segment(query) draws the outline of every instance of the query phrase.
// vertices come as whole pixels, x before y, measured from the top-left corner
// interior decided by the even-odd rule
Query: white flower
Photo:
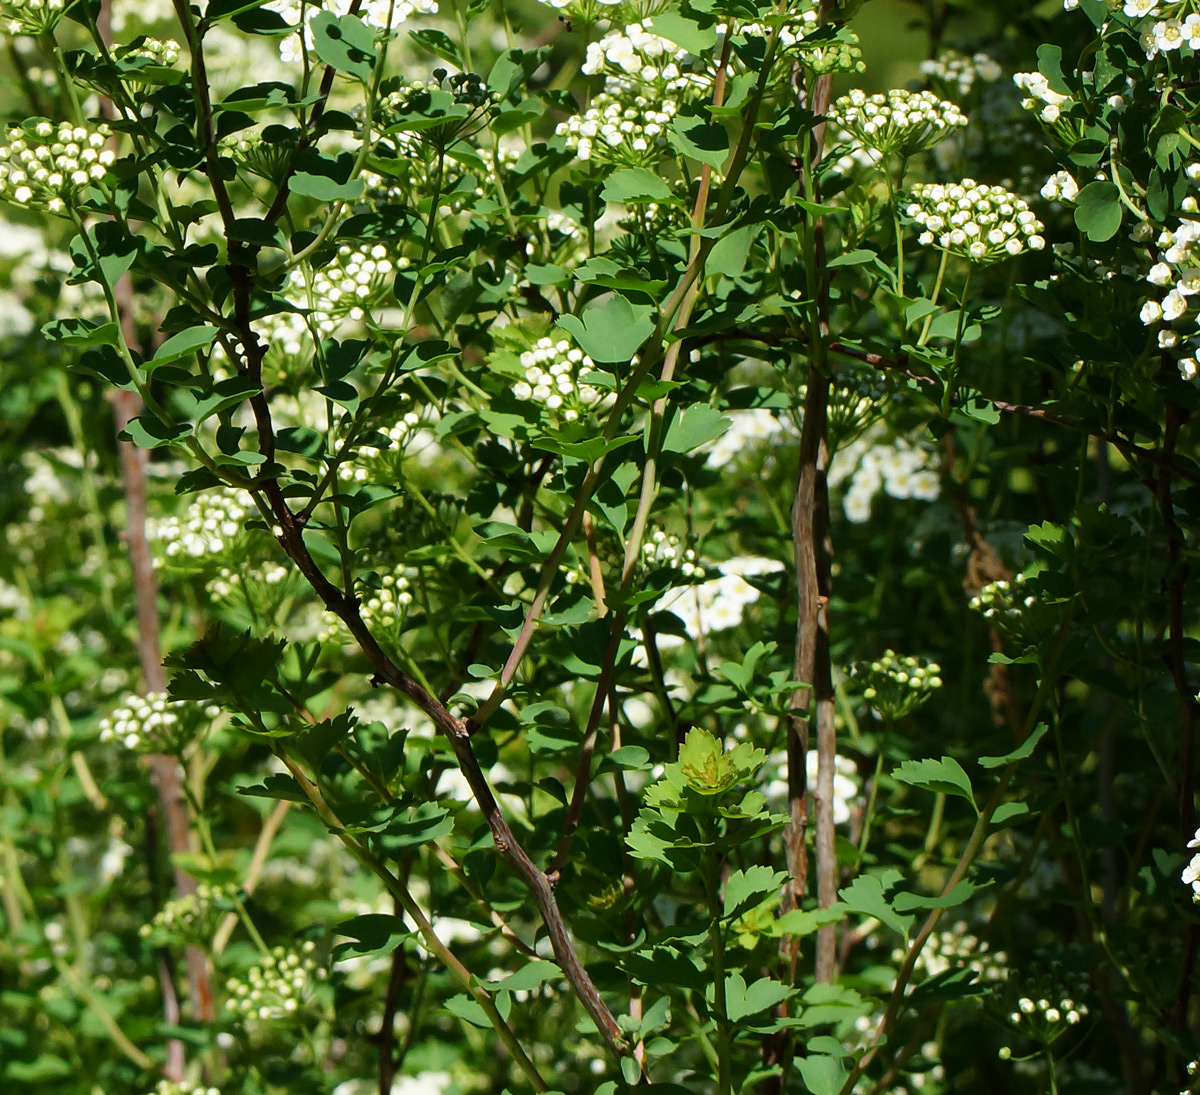
[[[1170,322],[1180,318],[1187,310],[1187,304],[1185,296],[1177,290],[1172,290],[1162,302],[1162,317],[1165,321]]]
[[[1139,317],[1144,325],[1150,325],[1159,322],[1162,318],[1163,312],[1161,307],[1157,301],[1151,300],[1147,300],[1143,305],[1139,313]]]
[[[1170,266],[1162,261],[1154,265],[1146,276],[1147,281],[1157,286],[1163,286],[1167,284],[1172,280],[1173,272]]]
[[[1126,16],[1130,18],[1139,18],[1155,13],[1158,0],[1125,0],[1123,11]]]

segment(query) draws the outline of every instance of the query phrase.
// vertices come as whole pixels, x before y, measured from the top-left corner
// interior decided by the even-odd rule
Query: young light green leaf
[[[965,798],[975,809],[975,800],[969,777],[958,762],[950,757],[944,755],[940,761],[931,759],[905,761],[892,773],[895,779],[913,786],[939,793]]]
[[[784,871],[778,871],[762,864],[731,872],[726,882],[724,898],[724,917],[730,919],[761,903],[768,896],[777,895],[790,876]]]

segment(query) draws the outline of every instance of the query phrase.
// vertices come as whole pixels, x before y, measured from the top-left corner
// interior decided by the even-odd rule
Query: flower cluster
[[[290,272],[288,288],[284,291],[290,298],[312,306],[310,319],[322,336],[332,335],[344,319],[363,320],[366,308],[382,297],[388,288],[386,278],[398,267],[403,268],[408,265],[404,259],[394,263],[389,257],[387,248],[381,244],[357,247],[344,244],[339,247],[334,262],[313,271],[311,287],[299,267]]]
[[[760,591],[745,579],[772,573],[784,568],[777,560],[757,557],[736,557],[721,563],[719,576],[693,585],[687,585],[674,590],[659,602],[659,606],[670,611],[681,619],[688,636],[696,640],[709,633],[739,626],[747,607],[759,599]],[[665,648],[681,644],[684,640],[679,636],[664,634],[659,636],[659,646]]]
[[[1008,1015],[1009,1023],[1034,1040],[1047,1044],[1059,1036],[1067,1027],[1077,1025],[1088,1013],[1088,1006],[1069,997],[1064,997],[1054,1002],[1043,996],[1035,1000],[1031,997],[1023,996],[1017,1000],[1017,1008]],[[1000,1054],[1003,1059],[1011,1055],[1011,1051],[1005,1052],[1008,1047],[1002,1047]]]
[[[293,159],[297,139],[294,134],[280,127],[271,127],[268,137],[260,130],[248,130],[229,135],[219,141],[221,151],[230,155],[249,172],[270,181],[277,181],[282,179]]]
[[[12,37],[27,36],[36,38],[51,33],[65,12],[66,5],[65,0],[5,0],[0,6],[0,28]]]
[[[591,411],[600,410],[615,397],[612,392],[592,385],[580,378],[595,368],[593,360],[567,341],[541,337],[531,348],[520,355],[520,364],[524,372],[524,379],[513,386],[513,396],[522,401],[532,400],[567,422],[574,422]]]
[[[399,119],[414,112],[419,113],[440,109],[449,102],[474,109],[496,107],[503,97],[490,89],[481,75],[471,72],[447,73],[446,69],[436,69],[432,79],[411,81],[381,98],[378,106],[381,122],[386,126],[390,119]],[[437,102],[434,95],[443,91],[450,97]],[[461,122],[461,114],[454,119],[455,126]]]
[[[1188,6],[1186,0],[1168,0],[1160,4],[1159,0],[1126,0],[1123,10],[1127,18],[1136,19],[1152,16],[1156,19],[1140,33],[1140,41],[1148,60],[1152,60],[1160,53],[1170,53],[1186,46],[1195,51],[1200,50],[1200,15],[1193,11],[1185,13]],[[1166,19],[1156,17],[1166,14]]]
[[[1176,360],[1180,373],[1185,380],[1194,380],[1200,373],[1193,341],[1195,337],[1194,322],[1186,333],[1179,330],[1177,324],[1185,318],[1193,306],[1190,299],[1200,292],[1200,249],[1196,245],[1200,238],[1200,220],[1181,220],[1174,229],[1163,229],[1157,240],[1161,258],[1150,269],[1145,280],[1155,287],[1168,290],[1161,299],[1147,299],[1139,313],[1142,323],[1149,327],[1158,326],[1157,341],[1161,349],[1190,351]],[[1200,165],[1189,165],[1189,176],[1195,178]]]
[[[233,569],[228,567],[221,567],[217,576],[207,582],[205,588],[207,593],[215,599],[226,600],[243,593],[249,585],[272,586],[284,582],[291,572],[284,566],[277,564],[270,564],[262,567]]]
[[[1038,598],[1022,588],[1027,580],[1023,573],[1017,575],[1012,581],[1000,580],[988,583],[968,602],[971,608],[982,613],[984,617],[1002,629],[1017,633],[1028,630],[1028,613],[1038,605]]]
[[[279,44],[280,57],[286,64],[301,60],[303,50],[313,50],[313,41],[310,22],[322,9],[340,17],[349,13],[352,6],[351,0],[329,0],[319,5],[306,4],[299,0],[270,0],[266,7],[282,16],[286,22],[298,28],[303,14],[305,19],[302,44],[299,32],[282,38]],[[432,15],[437,13],[437,0],[366,0],[357,10],[357,14],[367,26],[377,31],[385,33],[416,15]]]
[[[556,128],[555,135],[564,137],[568,148],[581,160],[626,166],[652,167],[659,159],[666,142],[666,131],[678,111],[678,102],[669,98],[653,99],[643,95],[602,92],[593,99],[587,110],[560,123]]]
[[[118,51],[118,56],[123,60],[146,60],[163,67],[173,66],[179,59],[181,52],[180,44],[173,39],[161,40],[149,37],[145,37],[135,44]]]
[[[294,1014],[311,998],[316,982],[324,979],[325,972],[314,959],[315,943],[307,940],[297,952],[277,946],[248,972],[245,981],[231,977],[226,984],[229,999],[226,1006],[231,1012],[245,1019],[267,1021],[282,1019]]]
[[[206,1086],[191,1083],[185,1080],[177,1082],[165,1079],[160,1081],[155,1088],[153,1095],[221,1095],[220,1089],[214,1086]]]
[[[51,213],[61,213],[78,195],[83,188],[106,177],[108,168],[116,158],[113,150],[106,147],[112,132],[105,125],[91,129],[64,122],[56,124],[43,119],[34,119],[8,130],[6,145],[0,147],[0,199],[17,205],[43,207]]]
[[[642,563],[649,568],[659,568],[678,569],[685,578],[698,580],[706,577],[706,569],[697,562],[697,555],[694,549],[682,547],[680,539],[677,535],[667,533],[661,529],[655,529],[647,538],[642,547]]]
[[[1002,68],[985,53],[979,52],[969,56],[953,50],[944,50],[934,59],[923,60],[919,67],[920,72],[947,89],[956,91],[963,96],[970,94],[976,82],[995,82],[1002,74]]]
[[[1193,891],[1193,901],[1200,904],[1200,851],[1196,851],[1190,861],[1181,873],[1181,880],[1185,885],[1190,885]],[[1200,829],[1198,829],[1187,846],[1190,849],[1200,849]]]
[[[233,488],[219,488],[203,494],[190,504],[182,517],[167,517],[154,522],[150,529],[151,538],[161,544],[162,555],[169,561],[202,560],[206,557],[220,554],[230,546],[242,531],[244,520],[254,507],[245,491]]]
[[[355,447],[350,459],[346,459],[339,463],[337,470],[338,479],[344,483],[363,483],[376,480],[382,475],[391,474],[387,464],[389,458],[401,452],[406,442],[412,438],[423,422],[418,412],[409,411],[390,426],[382,427],[371,437],[372,444],[362,444]]]
[[[231,911],[240,889],[234,884],[214,885],[200,882],[194,893],[168,901],[149,924],[141,925],[139,936],[158,945],[185,943],[203,945],[210,940],[217,928],[219,920],[226,912]]]
[[[1007,973],[1008,957],[1004,951],[991,952],[988,944],[969,931],[969,925],[964,921],[958,921],[951,928],[933,933],[918,956],[916,968],[932,978],[952,969],[968,968],[977,973],[981,981],[994,982],[1005,980]],[[893,959],[898,963],[904,958],[904,950],[893,952]]]
[[[899,89],[869,96],[857,89],[835,100],[828,117],[843,133],[863,146],[885,154],[903,153],[908,154],[931,148],[945,138],[953,129],[967,125],[967,119],[954,103],[940,99],[926,91],[915,92]]]
[[[377,636],[397,637],[409,608],[414,599],[410,591],[411,581],[416,575],[416,571],[408,568],[400,568],[377,579],[373,584],[361,582],[360,611],[363,620]],[[317,642],[329,642],[345,633],[342,620],[327,609],[323,613],[324,627],[317,637]]]
[[[882,488],[892,498],[934,501],[940,496],[940,479],[936,470],[930,466],[931,454],[922,448],[898,440],[892,443],[873,445],[862,454],[843,500],[843,511],[852,523],[864,523],[870,518],[873,500]]]
[[[942,685],[939,666],[930,660],[911,656],[899,656],[889,648],[876,661],[856,663],[852,671],[855,678],[862,686],[862,696],[879,715],[889,721],[902,719],[923,706]]]
[[[773,32],[777,33],[780,46],[785,50],[792,50],[801,44],[807,36],[818,29],[821,24],[819,5],[810,1],[798,10],[787,12],[787,21],[776,28],[758,23],[741,24],[737,28],[737,34],[745,38],[760,37],[767,37]],[[723,38],[727,31],[726,26],[722,25],[718,27],[718,35]]]
[[[1041,250],[1046,244],[1040,233],[1044,227],[1025,201],[1003,187],[977,183],[971,179],[964,179],[960,184],[918,184],[912,188],[905,212],[922,230],[918,241],[923,245],[932,245],[977,263],[990,263],[1031,250]]]
[[[1059,120],[1064,106],[1074,102],[1070,96],[1053,90],[1045,76],[1037,72],[1014,73],[1013,81],[1026,95],[1021,104],[1022,108],[1037,113],[1039,118],[1045,123],[1052,124]]]
[[[627,78],[635,76],[642,85],[657,85],[670,90],[682,89],[692,81],[679,68],[688,58],[688,52],[637,22],[620,29],[611,30],[600,42],[589,43],[582,71],[586,76],[607,73],[606,91],[622,87],[632,90],[634,85]]]
[[[1073,176],[1065,170],[1060,170],[1049,177],[1040,190],[1041,196],[1047,200],[1053,201],[1074,202],[1078,196],[1079,187]]]
[[[179,753],[192,738],[203,722],[218,717],[219,708],[205,707],[191,701],[170,701],[165,693],[153,692],[145,695],[130,694],[124,697],[121,705],[99,723],[99,740],[105,743],[116,742],[133,751]]]
[[[775,445],[789,429],[791,423],[780,418],[775,411],[765,408],[747,408],[726,412],[732,421],[732,425],[708,447],[706,463],[709,467],[718,468],[753,457],[758,450]]]

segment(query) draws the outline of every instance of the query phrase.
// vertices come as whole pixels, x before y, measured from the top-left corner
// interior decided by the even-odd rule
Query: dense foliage
[[[871,5],[753,0],[329,0],[176,1],[0,0],[5,38],[0,248],[0,1088],[45,1093],[469,1095],[484,1091],[1020,1092],[1191,1091],[1199,1041],[1200,854],[1195,815],[1197,440],[1200,261],[1200,5],[1193,0]],[[904,88],[880,85],[868,43],[904,31],[928,53]]]

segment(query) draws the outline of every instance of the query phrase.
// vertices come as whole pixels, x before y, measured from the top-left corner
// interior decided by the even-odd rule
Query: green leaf
[[[297,172],[291,176],[289,187],[292,193],[322,201],[351,200],[359,197],[363,193],[364,185],[360,179],[352,179],[342,184],[329,176]]]
[[[729,134],[722,125],[704,122],[693,116],[677,115],[667,135],[669,141],[682,155],[720,170],[729,156]]]
[[[364,914],[335,925],[332,933],[346,938],[354,942],[339,945],[338,950],[343,953],[368,954],[393,949],[397,943],[413,934],[402,918],[391,914]]]
[[[1011,801],[1000,804],[994,812],[991,819],[992,827],[998,827],[1018,823],[1032,816],[1032,813],[1027,803],[1019,801]]]
[[[389,822],[378,841],[392,853],[423,844],[449,834],[453,829],[453,819],[446,808],[434,802],[424,802],[410,812],[399,814]]]
[[[732,420],[706,404],[693,404],[673,419],[666,432],[662,445],[663,451],[684,454],[724,434],[732,424]]]
[[[632,204],[640,202],[662,202],[671,199],[671,190],[665,180],[657,173],[645,168],[628,168],[615,171],[607,179],[600,196],[606,201]]]
[[[482,1007],[472,998],[465,994],[459,994],[446,1001],[444,1007],[452,1014],[471,1025],[485,1029],[490,1029],[492,1025]]]
[[[553,961],[533,960],[514,973],[486,983],[491,990],[501,989],[509,991],[527,991],[538,987],[546,981],[562,977],[562,971]]]
[[[1033,752],[1038,743],[1048,730],[1048,725],[1040,722],[1020,745],[1005,755],[980,757],[977,761],[981,767],[989,769],[1003,766],[1011,762],[1028,758]]]
[[[966,880],[961,880],[946,896],[928,896],[904,892],[897,893],[891,900],[892,907],[898,912],[905,913],[918,909],[949,908],[959,905],[970,899],[974,894],[985,887],[977,886]]]
[[[584,309],[581,317],[566,315],[559,317],[557,325],[570,333],[583,351],[597,363],[612,364],[629,362],[654,329],[654,309],[648,305],[634,305],[622,296],[615,294],[601,304]]]
[[[152,449],[164,447],[177,443],[192,434],[193,426],[189,423],[178,423],[166,424],[153,415],[144,415],[132,420],[121,434],[119,439],[131,442],[141,448]]]
[[[162,365],[188,357],[202,350],[207,350],[219,333],[217,328],[207,325],[199,325],[180,331],[166,339],[158,348],[153,357],[145,366],[147,374]]]
[[[1096,180],[1088,184],[1080,190],[1074,214],[1075,225],[1093,242],[1104,242],[1116,235],[1122,221],[1123,212],[1117,188],[1111,181]]]
[[[794,995],[795,990],[769,977],[762,977],[748,987],[740,972],[735,971],[726,977],[726,1012],[730,1021],[736,1023],[748,1017],[773,1007]]]
[[[323,720],[296,735],[293,745],[298,753],[317,769],[324,759],[352,730],[358,721],[352,711],[346,711],[330,719]]]
[[[764,751],[744,742],[725,752],[719,740],[702,728],[693,727],[688,733],[678,755],[679,770],[693,789],[705,795],[721,794],[752,774],[764,763],[766,756]]]
[[[666,11],[655,15],[648,22],[648,26],[657,34],[680,46],[698,57],[715,47],[717,39],[716,24],[710,19],[707,26],[673,11]]]
[[[778,871],[764,865],[758,865],[732,872],[726,881],[724,899],[724,917],[730,919],[761,903],[767,897],[778,894],[780,889],[791,877],[784,871]]]
[[[892,775],[895,779],[910,785],[935,792],[965,798],[975,809],[975,800],[969,777],[958,762],[950,757],[944,755],[940,761],[931,759],[905,761]]]
[[[409,31],[409,36],[414,42],[438,56],[454,64],[458,69],[463,70],[467,68],[455,43],[445,32],[434,29],[423,29],[415,31]]]
[[[913,916],[904,916],[895,911],[885,895],[886,886],[884,880],[875,875],[860,875],[847,887],[840,891],[839,898],[849,910],[877,919],[901,935],[906,935],[912,924]],[[891,873],[898,879],[898,872]]]
[[[846,914],[847,908],[842,902],[837,902],[825,909],[802,910],[798,909],[790,910],[777,918],[770,931],[771,935],[804,936],[814,932],[823,925],[840,921]]]
[[[319,59],[334,69],[365,81],[369,80],[375,59],[375,34],[357,15],[336,16],[327,11],[321,11],[308,22],[313,40],[313,47]]]
[[[752,224],[733,229],[718,239],[710,251],[705,261],[705,276],[724,276],[732,279],[740,276],[745,270],[753,241],[760,229],[759,225]]]
[[[794,1060],[795,1065],[804,1083],[806,1090],[813,1095],[837,1095],[845,1082],[848,1073],[840,1058],[826,1055],[811,1055]]]

